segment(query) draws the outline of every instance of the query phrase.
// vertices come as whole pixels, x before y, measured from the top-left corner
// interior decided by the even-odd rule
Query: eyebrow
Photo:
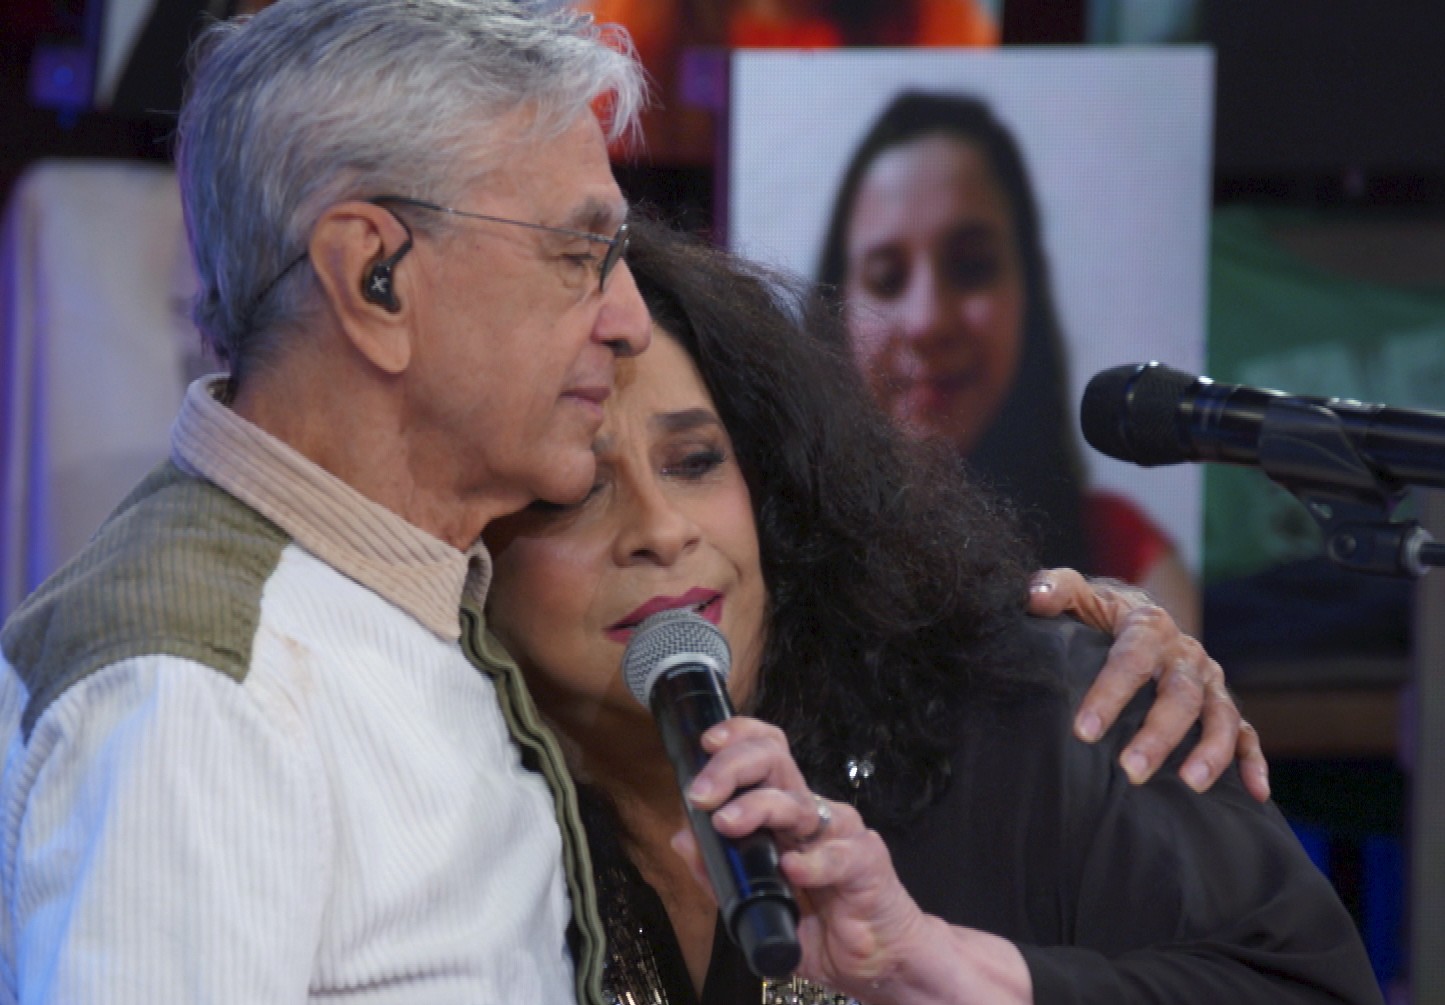
[[[569,229],[587,232],[610,238],[613,233],[627,217],[629,209],[627,202],[607,201],[597,197],[589,197],[574,208],[559,226]]]
[[[672,412],[661,413],[652,417],[651,424],[666,433],[683,432],[706,426],[722,426],[721,421],[715,413],[706,408],[699,407]]]
[[[657,414],[651,418],[649,424],[664,434],[683,432],[705,427],[722,427],[721,419],[708,408],[695,408]],[[592,445],[594,455],[601,456],[606,454],[615,446],[615,437],[609,434],[596,436]]]

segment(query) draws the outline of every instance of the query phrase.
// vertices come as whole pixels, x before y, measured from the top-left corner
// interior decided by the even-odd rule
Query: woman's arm
[[[796,890],[801,911],[802,977],[876,1005],[986,1002],[1136,1005],[1152,1002],[1249,1005],[1380,1002],[1358,934],[1333,891],[1305,855],[1276,810],[1250,799],[1232,772],[1202,798],[1169,774],[1140,787],[1127,782],[1109,748],[1077,745],[1064,733],[1064,707],[1058,695],[1017,714],[982,713],[983,733],[972,737],[944,805],[910,825],[900,851],[913,887],[905,888],[888,847],[849,804],[820,800],[805,786],[779,730],[753,719],[732,718],[703,737],[713,756],[688,796],[730,838],[768,827],[780,841],[783,871]],[[692,836],[684,830],[672,842],[705,884]],[[1141,701],[1127,711],[1129,723],[1143,718]],[[985,918],[1008,939],[980,930]],[[1103,647],[1084,639],[1085,657]]]
[[[1068,612],[1090,626],[1110,634],[1115,640],[1098,678],[1082,700],[1075,719],[1075,735],[1086,742],[1096,742],[1109,729],[1134,695],[1151,681],[1157,682],[1157,700],[1137,733],[1120,755],[1120,765],[1136,785],[1148,780],[1187,736],[1196,721],[1202,722],[1202,735],[1180,767],[1180,776],[1197,792],[1212,786],[1236,757],[1245,787],[1261,803],[1270,795],[1268,768],[1255,729],[1243,719],[1225,684],[1223,670],[1194,638],[1181,632],[1171,616],[1140,590],[1112,580],[1088,580],[1070,568],[1039,572],[1030,587],[1029,613],[1046,618]]]
[[[709,730],[701,739],[711,758],[685,795],[696,807],[714,811],[713,824],[720,834],[736,839],[764,827],[779,841],[782,871],[796,892],[802,915],[797,929],[803,952],[797,974],[827,988],[876,1005],[1028,1005],[1034,1001],[1029,969],[1019,948],[1009,940],[975,929],[949,924],[923,912],[899,880],[882,837],[867,827],[853,805],[821,799],[808,789],[790,753],[786,737],[776,727],[751,718],[735,717]],[[710,888],[692,831],[683,829],[673,836],[672,847],[687,860],[700,885]]]

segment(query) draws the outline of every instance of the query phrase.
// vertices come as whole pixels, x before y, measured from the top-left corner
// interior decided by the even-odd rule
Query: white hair
[[[210,346],[237,374],[243,362],[264,351],[268,335],[304,319],[316,296],[315,284],[298,280],[305,268],[281,272],[303,255],[311,230],[325,208],[343,200],[386,194],[451,201],[467,178],[462,175],[462,153],[473,152],[478,131],[496,127],[498,143],[516,137],[500,121],[521,108],[531,112],[529,139],[556,134],[602,105],[609,142],[633,132],[645,96],[642,71],[624,31],[604,31],[585,14],[512,0],[280,0],[256,15],[210,25],[193,50],[191,78],[179,121],[177,159],[186,225],[201,285],[193,317]]]

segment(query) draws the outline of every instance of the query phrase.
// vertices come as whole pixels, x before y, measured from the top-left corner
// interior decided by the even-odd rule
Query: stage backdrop
[[[1088,377],[1108,366],[1156,358],[1188,372],[1200,372],[1204,357],[1207,226],[1210,196],[1213,59],[1203,48],[1142,50],[890,50],[737,52],[732,59],[727,208],[728,242],[737,251],[815,277],[831,204],[852,153],[881,111],[904,89],[967,95],[983,100],[1019,142],[1039,205],[1044,246],[1066,346],[1071,418],[1077,438],[1077,402]],[[1200,567],[1201,474],[1196,466],[1144,469],[1108,459],[1081,445],[1089,483],[1132,499],[1173,538],[1190,569]]]

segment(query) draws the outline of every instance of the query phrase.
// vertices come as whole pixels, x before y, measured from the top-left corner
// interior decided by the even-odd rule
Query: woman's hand
[[[1250,793],[1261,802],[1269,798],[1268,767],[1256,732],[1242,717],[1226,687],[1222,669],[1193,637],[1181,633],[1171,616],[1140,591],[1109,580],[1088,581],[1071,569],[1055,569],[1036,574],[1030,589],[1030,612],[1044,617],[1070,612],[1088,625],[1111,634],[1116,638],[1098,678],[1083,700],[1074,722],[1077,737],[1091,743],[1107,731],[1127,703],[1149,680],[1157,680],[1157,698],[1140,731],[1121,755],[1120,764],[1136,785],[1149,779],[1198,719],[1202,720],[1203,735],[1179,771],[1184,781],[1199,792],[1210,788],[1233,758],[1238,758],[1242,780]]]
[[[821,985],[877,1005],[892,1001],[1023,1002],[1031,1001],[1031,982],[1022,956],[1010,942],[985,933],[954,927],[923,913],[899,881],[882,838],[867,827],[854,806],[822,799],[811,792],[792,758],[785,735],[774,726],[747,717],[735,717],[705,732],[701,742],[712,757],[684,795],[694,807],[712,812],[714,828],[725,837],[740,838],[762,827],[771,831],[779,845],[782,872],[795,890],[801,913],[798,932],[803,952],[798,974]],[[683,829],[671,841],[706,889],[706,873],[690,829]]]

